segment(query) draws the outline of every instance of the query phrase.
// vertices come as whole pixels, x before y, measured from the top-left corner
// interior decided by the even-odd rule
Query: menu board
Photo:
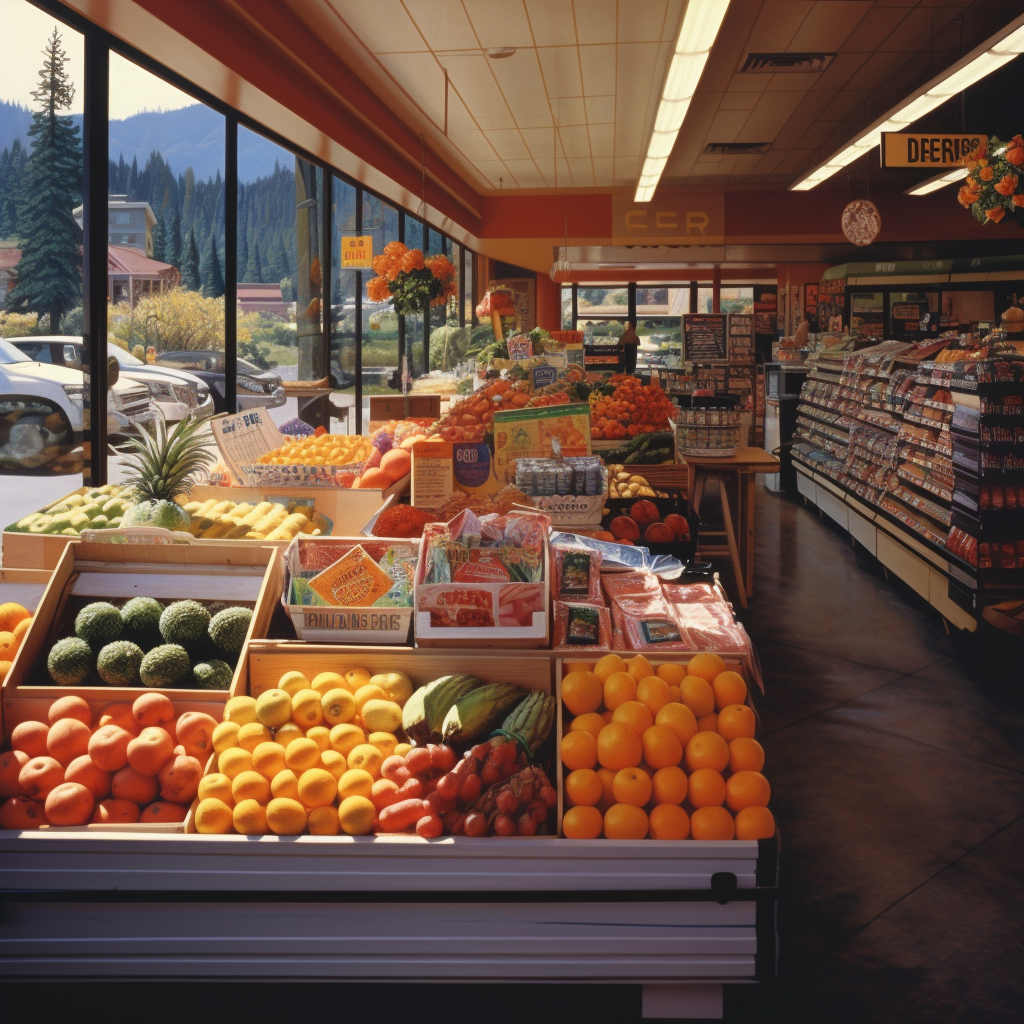
[[[262,456],[284,444],[284,438],[271,419],[267,409],[261,407],[237,414],[223,414],[210,419],[211,430],[223,460],[238,483],[252,486],[254,482],[242,467],[255,463]]]
[[[727,318],[726,314],[685,314],[683,318],[683,334],[684,360],[692,362],[708,362],[728,359]]]

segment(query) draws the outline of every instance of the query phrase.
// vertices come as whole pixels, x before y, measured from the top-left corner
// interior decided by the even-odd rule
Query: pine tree
[[[152,258],[159,261],[163,261],[163,253],[165,246],[165,233],[162,220],[158,220],[153,230],[152,237]]]
[[[163,258],[163,262],[170,264],[181,269],[182,250],[180,217],[175,213],[170,229],[166,236]]]
[[[199,255],[193,231],[189,231],[182,253],[180,270],[182,286],[186,289],[192,291],[199,291],[202,287],[199,265]]]
[[[246,274],[248,262],[248,249],[247,234],[244,223],[240,217],[237,235],[237,242],[236,274],[239,282],[244,282],[248,280]]]
[[[248,258],[245,276],[245,281],[253,283],[261,283],[263,279],[262,261],[260,255],[258,239],[254,235],[248,250]]]
[[[204,285],[203,292],[206,297],[218,298],[224,295],[225,289],[224,280],[217,248],[215,232],[210,232],[206,256],[203,262],[202,271]]]
[[[51,329],[57,333],[64,314],[81,302],[82,259],[81,252],[82,233],[72,213],[80,200],[83,166],[79,130],[68,116],[61,117],[58,111],[69,108],[74,98],[74,88],[65,69],[67,56],[61,45],[61,37],[55,28],[44,50],[44,61],[38,88],[31,93],[40,106],[34,113],[28,133],[31,139],[31,155],[23,177],[19,211],[19,235],[23,239],[22,256],[17,269],[17,282],[9,298],[9,306],[12,310],[49,314]]]
[[[128,201],[135,201],[138,199],[139,189],[138,178],[139,174],[138,169],[137,158],[133,158],[132,164],[129,172],[126,192]]]

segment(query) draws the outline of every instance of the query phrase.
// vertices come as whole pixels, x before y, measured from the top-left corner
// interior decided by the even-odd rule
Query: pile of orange
[[[11,667],[17,652],[32,621],[32,615],[25,607],[14,602],[0,603],[0,682],[4,681]]]
[[[626,661],[612,653],[595,663],[567,663],[561,685],[564,730],[560,749],[567,809],[562,820],[566,838],[744,840],[768,838],[775,834],[775,823],[769,807],[770,786],[762,773],[765,753],[755,737],[755,715],[745,703],[748,689],[740,673],[730,670],[718,654],[696,654],[689,663],[665,662],[655,667],[641,654]]]
[[[611,378],[617,385],[611,396],[602,395],[596,390],[590,394],[592,428],[592,437],[596,439],[614,439],[634,436],[668,429],[668,417],[674,413],[672,402],[658,384],[645,386],[637,377],[628,376],[623,378]]]

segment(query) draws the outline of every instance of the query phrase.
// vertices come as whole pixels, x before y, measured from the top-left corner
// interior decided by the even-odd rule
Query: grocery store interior
[[[0,975],[22,999],[40,982],[68,1009],[102,981],[198,989],[209,1004],[275,1012],[304,1001],[378,1014],[383,999],[480,1007],[493,1017],[766,1021],[1010,1023],[1021,1018],[1024,814],[1024,4],[1015,0],[0,0],[0,488]]]

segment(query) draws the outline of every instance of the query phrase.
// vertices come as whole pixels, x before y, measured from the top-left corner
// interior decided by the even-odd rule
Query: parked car
[[[225,399],[225,357],[223,352],[211,351],[172,351],[157,353],[156,360],[157,365],[185,370],[203,381],[208,387],[218,413],[229,411]],[[237,358],[236,411],[243,411],[256,407],[276,408],[284,404],[286,399],[280,376],[273,370],[265,371],[244,359]]]
[[[196,376],[181,370],[149,364],[138,359],[120,346],[108,341],[107,354],[115,358],[120,370],[120,378],[143,385],[168,422],[176,422],[191,414],[199,418],[209,417],[215,412],[214,402],[207,384]],[[72,336],[40,336],[12,339],[13,344],[30,357],[42,362],[82,369],[82,338]]]

